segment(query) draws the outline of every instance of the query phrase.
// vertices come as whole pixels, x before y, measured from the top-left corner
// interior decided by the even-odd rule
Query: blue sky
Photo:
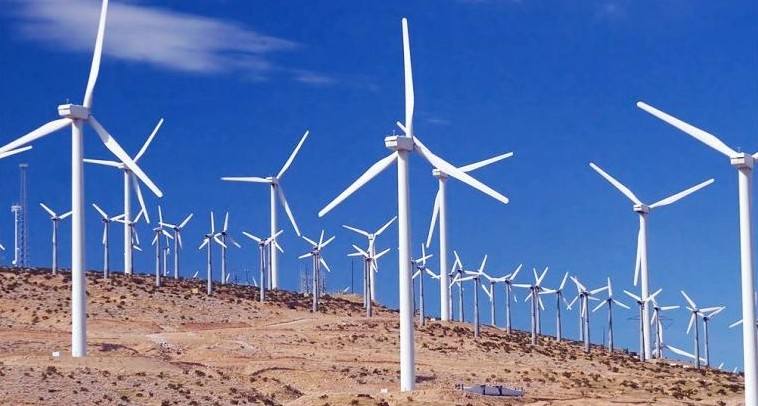
[[[381,175],[322,220],[315,213],[386,152],[382,140],[404,114],[400,17],[409,17],[416,89],[416,132],[429,148],[456,165],[511,151],[515,157],[476,172],[475,176],[512,199],[506,207],[454,180],[448,190],[450,247],[460,252],[467,266],[475,266],[486,252],[490,257],[488,271],[499,276],[518,266],[551,267],[546,285],[556,285],[566,270],[593,287],[612,277],[617,292],[632,286],[637,220],[628,201],[586,166],[592,160],[626,184],[644,201],[652,202],[713,176],[716,184],[651,216],[649,238],[651,288],[663,287],[662,304],[684,304],[678,289],[684,289],[702,306],[725,305],[729,308],[712,323],[712,352],[715,363],[741,367],[740,331],[725,327],[740,316],[736,173],[720,155],[635,108],[640,99],[720,136],[728,145],[755,152],[758,123],[753,107],[758,100],[756,2],[590,0],[581,2],[470,0],[351,2],[136,1],[112,3],[100,78],[95,94],[94,113],[128,151],[135,154],[160,116],[167,122],[140,164],[166,193],[162,203],[168,220],[177,221],[191,211],[196,214],[185,234],[185,272],[203,269],[204,253],[193,248],[208,227],[208,210],[230,211],[232,232],[264,233],[268,228],[268,188],[264,185],[222,183],[220,176],[267,176],[277,172],[305,129],[312,133],[282,183],[304,234],[314,237],[323,228],[338,238],[323,254],[334,270],[328,277],[331,290],[349,285],[349,244],[364,242],[338,226],[346,224],[375,229],[396,212],[394,171]],[[87,0],[65,2],[7,0],[0,14],[0,87],[7,103],[0,113],[0,142],[6,142],[56,117],[56,106],[69,100],[81,102],[96,28],[98,2]],[[16,198],[17,162],[29,162],[32,253],[35,264],[48,265],[50,224],[37,202],[44,201],[58,211],[70,206],[70,142],[66,130],[36,143],[33,152],[0,163],[7,184],[0,196],[8,210],[0,219],[0,241],[12,246],[11,202]],[[425,239],[436,185],[429,166],[414,156],[411,167],[414,248]],[[122,209],[121,175],[108,168],[86,167],[86,198],[114,214]],[[297,287],[297,272],[309,264],[295,258],[309,247],[292,230],[280,210],[284,250],[281,270],[285,288]],[[395,249],[382,260],[378,286],[379,301],[394,306],[398,299]],[[95,210],[87,210],[88,267],[101,265],[100,226]],[[683,310],[673,313],[666,335],[668,343],[692,351],[691,340],[684,335],[688,314]],[[636,349],[636,323],[631,312],[617,313],[617,343]],[[257,248],[246,241],[245,247],[230,254],[233,269],[257,267]],[[86,157],[110,157],[93,133],[86,131]],[[514,309],[517,327],[528,329],[528,308],[520,304]],[[112,255],[116,269],[121,267],[121,234],[114,232]],[[62,225],[62,263],[69,264],[69,226]],[[137,268],[151,271],[151,253],[137,254]],[[396,247],[395,227],[378,242],[380,247]],[[570,313],[564,327],[570,336],[576,336],[576,313]],[[599,338],[606,314],[595,313],[593,335]],[[546,332],[553,331],[552,310],[543,318]],[[437,292],[430,287],[426,296],[436,304]],[[139,233],[147,241],[149,227],[142,225]],[[153,212],[158,200],[149,199]]]

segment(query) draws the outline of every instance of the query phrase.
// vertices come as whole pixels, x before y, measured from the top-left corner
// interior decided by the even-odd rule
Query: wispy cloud
[[[255,80],[265,80],[274,75],[284,75],[303,83],[322,85],[334,83],[334,79],[316,72],[280,65],[274,62],[274,54],[299,50],[303,45],[289,40],[260,33],[235,22],[211,18],[131,3],[120,3],[111,1],[108,17],[104,53],[114,58],[153,65],[164,69],[205,74],[233,72]],[[85,0],[24,0],[12,3],[18,7],[15,29],[25,38],[42,42],[71,51],[90,52],[93,46],[101,1]]]

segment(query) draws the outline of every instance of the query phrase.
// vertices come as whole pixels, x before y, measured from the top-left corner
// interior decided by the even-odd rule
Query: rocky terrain
[[[528,334],[484,327],[481,338],[475,340],[469,324],[430,322],[416,330],[417,390],[411,393],[399,393],[398,324],[397,312],[378,307],[374,318],[366,319],[359,296],[324,297],[321,312],[312,315],[308,296],[282,291],[273,292],[267,303],[256,302],[258,289],[247,286],[218,286],[214,296],[206,296],[202,281],[167,280],[164,286],[156,289],[150,276],[127,277],[119,273],[106,280],[96,273],[88,273],[89,357],[77,359],[70,358],[70,281],[66,273],[54,276],[44,270],[2,270],[0,276],[0,402],[4,404],[98,404],[182,405],[241,404],[292,405],[468,405],[545,404],[566,405],[651,404],[663,405],[686,404],[735,405],[742,403],[743,376],[711,369],[699,371],[670,361],[638,362],[631,353],[608,353],[598,346],[586,355],[577,343],[561,342],[542,336],[540,346],[531,346]],[[455,386],[487,383],[523,387],[526,393],[521,399],[488,397],[464,393]]]

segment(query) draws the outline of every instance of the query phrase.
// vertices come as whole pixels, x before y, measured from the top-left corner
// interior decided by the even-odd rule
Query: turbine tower
[[[410,152],[416,152],[434,167],[463,182],[504,203],[508,202],[507,198],[439,157],[426,147],[416,136],[413,130],[413,119],[415,100],[413,85],[411,58],[407,19],[403,18],[402,22],[405,90],[405,123],[396,122],[405,135],[385,137],[385,146],[393,152],[376,162],[344,191],[319,211],[319,218],[324,216],[366,183],[393,164],[397,162],[398,242],[399,302],[400,314],[400,390],[405,392],[414,390],[416,380],[413,313],[413,301],[410,246],[411,238],[409,169]]]

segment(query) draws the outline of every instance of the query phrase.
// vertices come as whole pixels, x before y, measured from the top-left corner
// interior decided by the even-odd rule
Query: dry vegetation
[[[0,399],[3,404],[126,404],[175,405],[245,404],[338,405],[453,404],[470,405],[537,404],[684,404],[737,405],[742,401],[743,377],[714,370],[699,371],[666,362],[638,363],[631,355],[619,353],[610,356],[599,347],[585,355],[576,344],[557,343],[545,336],[540,346],[530,346],[528,335],[520,332],[509,335],[498,329],[484,327],[481,339],[474,340],[469,325],[431,322],[416,331],[418,390],[407,394],[398,393],[398,322],[395,312],[378,307],[375,318],[365,319],[357,297],[325,297],[322,313],[314,315],[309,312],[309,298],[289,292],[274,292],[270,303],[258,304],[256,288],[235,286],[219,287],[215,295],[207,298],[200,282],[168,280],[163,288],[155,289],[151,277],[117,275],[106,281],[97,274],[88,274],[89,316],[89,358],[73,359],[68,355],[70,347],[70,280],[66,274],[56,276],[40,271],[1,271],[0,278]],[[478,397],[454,390],[457,383],[499,383],[526,388],[526,396],[520,400]],[[52,351],[61,351],[61,358],[51,357]]]

